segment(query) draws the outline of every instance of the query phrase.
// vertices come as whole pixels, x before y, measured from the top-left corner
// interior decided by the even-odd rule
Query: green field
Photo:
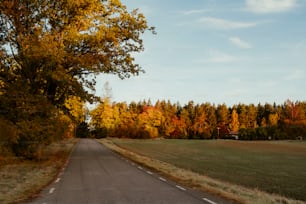
[[[114,139],[113,142],[119,146],[137,153],[143,155],[169,163],[173,164],[179,167],[203,174],[213,178],[268,192],[277,194],[287,197],[306,201],[306,142],[300,142],[291,141],[255,142],[235,141],[213,140],[136,140],[124,140]]]

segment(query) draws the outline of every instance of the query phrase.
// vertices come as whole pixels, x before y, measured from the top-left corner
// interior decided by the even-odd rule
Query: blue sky
[[[138,8],[146,17],[150,26],[156,26],[157,36],[148,33],[143,36],[144,40],[145,52],[135,55],[137,63],[142,66],[146,73],[139,76],[123,80],[111,75],[102,75],[97,78],[96,94],[101,96],[104,83],[108,81],[112,91],[113,101],[122,101],[131,102],[151,99],[153,103],[159,99],[169,100],[174,103],[178,102],[183,105],[192,100],[196,103],[208,102],[218,104],[225,103],[229,105],[241,103],[247,104],[272,103],[282,104],[286,99],[305,101],[306,75],[306,0],[300,0],[192,0],[188,1],[178,0],[122,0],[129,10]]]

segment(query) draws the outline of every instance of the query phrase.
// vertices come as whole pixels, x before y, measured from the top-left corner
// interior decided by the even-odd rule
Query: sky
[[[271,103],[283,104],[287,99],[294,101],[306,101],[306,0],[238,0],[232,1],[222,0],[122,0],[129,10],[137,8],[145,15],[150,26],[155,26],[157,35],[153,35],[149,32],[143,35],[145,51],[135,55],[136,61],[147,72],[138,76],[123,80],[113,75],[102,75],[97,78],[96,94],[102,96],[104,83],[108,82],[112,90],[112,100],[118,102],[137,102],[150,99],[153,104],[158,100],[169,100],[173,103],[179,102],[182,106],[190,101],[197,103],[225,104],[230,105],[242,103],[246,104]]]

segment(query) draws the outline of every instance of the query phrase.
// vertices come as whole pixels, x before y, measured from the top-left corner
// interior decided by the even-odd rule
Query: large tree
[[[47,0],[0,0],[0,117],[12,122],[23,133],[24,125],[29,124],[43,126],[50,119],[57,120],[59,108],[67,113],[71,110],[64,104],[72,97],[76,97],[81,101],[92,101],[94,97],[95,78],[98,74],[107,73],[118,75],[122,79],[143,72],[142,68],[134,62],[133,53],[144,50],[141,34],[148,30],[154,31],[154,29],[148,26],[144,15],[135,10],[129,12],[125,6],[118,0],[59,0],[55,1]],[[29,135],[35,135],[37,131],[29,131],[23,137],[35,139]]]
[[[9,85],[19,80],[30,87],[32,93],[46,96],[52,103],[58,106],[63,104],[68,95],[75,95],[87,100],[91,99],[92,95],[90,95],[85,87],[93,91],[95,82],[92,77],[101,73],[108,73],[117,74],[121,79],[143,72],[140,66],[134,63],[133,52],[138,52],[143,50],[141,34],[147,30],[152,30],[147,24],[145,17],[136,10],[128,12],[126,7],[118,0],[60,0],[56,1],[44,0],[1,0],[0,7],[0,31],[1,65],[0,80]]]

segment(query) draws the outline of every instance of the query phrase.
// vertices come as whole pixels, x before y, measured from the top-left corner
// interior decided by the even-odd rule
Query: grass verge
[[[70,139],[55,143],[54,143],[45,148],[44,151],[43,158],[39,162],[23,160],[19,158],[13,157],[2,158],[0,165],[0,203],[7,204],[13,203],[17,203],[33,198],[38,195],[41,189],[51,183],[60,171],[67,160],[74,145],[77,141],[77,139]]]
[[[169,148],[161,145],[164,141],[155,141],[149,140],[145,141],[129,140],[103,139],[99,141],[108,147],[138,163],[140,163],[165,175],[172,178],[180,183],[188,186],[194,188],[215,194],[235,202],[238,203],[264,204],[269,203],[286,203],[291,204],[300,203],[304,203],[304,202],[269,193],[264,192],[256,188],[248,188],[241,185],[237,185],[232,182],[225,182],[218,179],[214,179],[203,174],[186,168],[178,167],[179,165],[168,162],[161,161],[160,159],[156,159],[156,155],[152,157],[145,151],[141,151],[137,148],[126,145],[122,143],[130,143],[132,144],[136,142],[139,147],[146,149],[151,149],[145,143],[147,142],[157,144],[156,149],[153,149],[154,153],[161,154],[165,157],[171,158],[174,160],[181,160],[179,147],[176,145],[174,150],[170,148],[171,153],[166,154],[162,148]],[[185,146],[181,147],[183,152],[188,154],[188,151],[192,151],[195,156],[194,147],[189,149]],[[237,176],[235,177],[239,177],[239,172],[236,172]],[[172,143],[177,141],[167,141],[168,142]],[[275,150],[269,148],[270,152]],[[222,155],[226,156],[223,151]],[[197,154],[197,158],[201,157]],[[234,145],[231,142],[230,145]],[[194,163],[200,163],[199,161]],[[222,143],[221,146],[225,144]]]

